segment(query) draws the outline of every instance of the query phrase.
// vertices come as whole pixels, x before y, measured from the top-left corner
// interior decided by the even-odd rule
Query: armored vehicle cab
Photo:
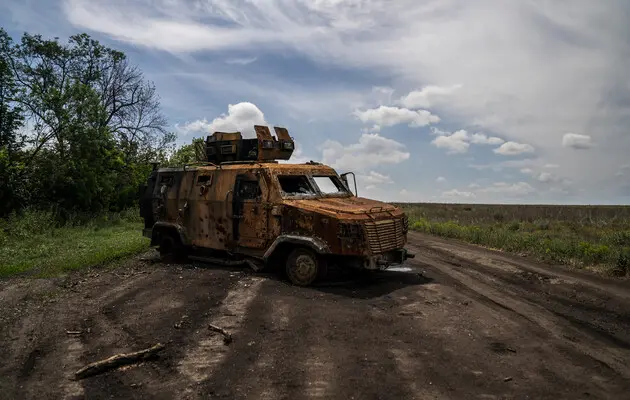
[[[255,271],[270,266],[282,266],[291,282],[297,285],[308,285],[325,276],[329,265],[380,271],[414,256],[403,249],[407,241],[408,219],[402,210],[389,204],[356,196],[351,190],[345,175],[339,175],[332,167],[315,162],[300,164],[278,163],[278,160],[290,160],[295,144],[285,128],[274,127],[277,138],[272,136],[268,126],[255,126],[257,138],[244,140],[240,132],[225,133],[216,132],[205,140],[205,162],[174,168],[155,168],[142,190],[141,214],[145,222],[144,233],[164,256],[182,256],[209,262],[228,263],[248,263]]]

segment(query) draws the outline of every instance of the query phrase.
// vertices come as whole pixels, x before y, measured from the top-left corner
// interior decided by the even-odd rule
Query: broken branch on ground
[[[149,348],[137,352],[118,354],[106,359],[89,364],[75,373],[75,379],[82,379],[86,377],[95,375],[120,366],[136,363],[147,359],[165,348],[163,344],[159,343]]]

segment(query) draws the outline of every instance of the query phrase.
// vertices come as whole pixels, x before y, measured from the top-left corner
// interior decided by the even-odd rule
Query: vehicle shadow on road
[[[310,291],[310,290],[358,299],[370,299],[384,296],[401,289],[412,286],[424,285],[432,282],[432,279],[417,270],[403,271],[359,272],[343,272],[332,270],[325,279],[305,288],[295,286],[295,289]],[[227,271],[236,274],[259,276],[283,285],[292,286],[284,274],[277,268],[260,272],[255,272],[243,265],[230,266],[190,260],[186,262],[169,263],[183,269],[202,269]]]
[[[424,285],[432,282],[432,279],[419,272],[385,271],[374,273],[364,273],[352,275],[338,276],[333,276],[311,287],[315,290],[327,293],[348,297],[362,299],[370,299],[387,295],[400,289],[412,286]]]

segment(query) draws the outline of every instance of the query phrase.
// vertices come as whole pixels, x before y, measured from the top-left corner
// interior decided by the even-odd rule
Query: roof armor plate
[[[243,139],[241,132],[215,132],[211,135],[207,136],[205,149],[207,161],[217,164],[229,162],[229,163],[248,162],[256,161],[261,162],[269,162],[277,160],[289,160],[294,150],[294,141],[290,136],[286,128],[278,127],[274,127],[277,138],[273,136],[267,126],[254,125],[257,138],[251,139]]]

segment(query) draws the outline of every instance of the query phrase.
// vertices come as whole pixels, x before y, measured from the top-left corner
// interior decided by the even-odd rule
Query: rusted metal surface
[[[395,206],[375,200],[355,196],[347,189],[334,169],[318,163],[294,164],[280,164],[276,162],[258,162],[254,162],[162,169],[158,171],[151,204],[154,220],[177,226],[188,244],[196,248],[222,250],[263,258],[269,256],[280,243],[310,243],[314,249],[326,249],[326,253],[334,255],[368,257],[403,248],[406,243],[407,221],[404,212]],[[273,139],[268,128],[255,126],[259,141]],[[292,140],[284,128],[275,128],[279,141]],[[316,181],[322,179],[334,188],[326,195]],[[261,152],[259,157],[277,157],[270,148],[268,153]]]

